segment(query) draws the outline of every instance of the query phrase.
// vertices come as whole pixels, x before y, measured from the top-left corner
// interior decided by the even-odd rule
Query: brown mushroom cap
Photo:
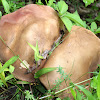
[[[100,64],[100,40],[95,34],[88,30],[84,28],[77,26],[73,26],[71,32],[65,35],[65,39],[62,44],[59,45],[53,52],[43,68],[52,67],[57,67],[61,66],[63,68],[64,72],[70,75],[71,75],[70,78],[72,82],[77,83],[87,79],[90,78],[90,74],[88,72],[94,71],[97,67],[97,64]],[[44,85],[47,89],[50,89],[54,87],[55,85],[55,80],[60,79],[61,75],[55,70],[55,71],[50,72],[47,74],[41,76],[40,79],[40,80]],[[64,82],[60,85],[60,89],[64,89],[65,88],[69,85],[69,81]],[[63,98],[68,96],[68,90],[67,90],[59,97]]]
[[[8,46],[10,47],[10,49],[6,47],[2,41],[0,39],[0,59],[4,62],[5,62],[13,56],[14,56],[14,54],[10,51],[12,50],[15,54],[15,55],[19,55],[19,57],[23,60],[27,61],[31,68],[34,64],[34,52],[27,43],[27,42],[33,45],[34,46],[36,46],[36,41],[38,41],[38,43],[39,49],[41,53],[46,50],[50,50],[53,43],[59,36],[60,26],[60,21],[58,16],[56,12],[50,7],[42,5],[30,4],[12,13],[2,16],[1,20],[0,21],[0,35]],[[13,64],[15,67],[15,69],[13,73],[15,77],[24,81],[34,82],[34,78],[32,74],[31,73],[27,74],[26,75],[27,69],[25,68],[21,68],[20,63],[22,63],[18,60]]]

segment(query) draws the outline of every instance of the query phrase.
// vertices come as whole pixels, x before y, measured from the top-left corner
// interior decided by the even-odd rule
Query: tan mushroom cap
[[[29,67],[33,67],[34,63],[34,52],[29,46],[27,43],[27,42],[35,46],[36,46],[36,41],[38,41],[38,45],[41,53],[46,50],[50,50],[53,43],[59,36],[60,26],[60,21],[58,16],[56,12],[50,7],[42,5],[30,4],[12,13],[2,16],[1,20],[0,21],[0,35],[8,46],[10,47],[10,49],[6,47],[2,41],[0,39],[0,59],[4,62],[5,62],[13,56],[14,56],[11,50],[16,54],[14,55],[19,55],[19,56],[21,59],[26,61],[29,65]],[[26,68],[22,68],[20,65],[20,61],[18,59],[13,65],[15,66],[15,70],[13,73],[15,77],[21,80],[26,81],[33,82],[34,80],[34,78],[32,74],[26,74],[27,71]]]
[[[77,26],[73,26],[71,32],[65,35],[65,39],[62,44],[59,45],[53,52],[43,68],[52,67],[57,67],[61,66],[63,68],[64,72],[72,76],[70,78],[72,82],[77,83],[85,80],[89,78],[90,78],[90,74],[88,72],[94,71],[97,67],[97,64],[100,64],[100,40],[95,34],[88,30],[84,28]],[[40,77],[40,80],[44,85],[47,89],[50,89],[54,87],[55,85],[55,80],[60,79],[61,75],[55,70],[56,71],[49,72],[49,73],[44,75]],[[60,89],[64,89],[65,88],[69,85],[69,81],[64,82],[60,85]],[[70,90],[66,90],[61,96],[60,94],[60,98],[63,98],[69,96],[68,91]],[[89,81],[88,82],[89,84]]]

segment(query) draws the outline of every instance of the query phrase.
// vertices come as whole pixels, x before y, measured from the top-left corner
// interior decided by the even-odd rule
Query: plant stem
[[[55,93],[54,95],[58,94],[74,86],[72,85],[68,87],[63,89],[56,92]],[[90,80],[94,78],[89,78],[89,79],[82,81],[78,83],[75,83],[75,85],[78,85],[85,82]],[[48,96],[41,97],[38,99],[43,99],[51,96],[53,95],[46,95]]]
[[[5,44],[8,49],[9,47],[9,49],[13,54],[15,57],[16,55],[13,51],[12,49],[11,51],[11,49],[5,42],[1,36],[0,37],[1,41]],[[20,57],[18,58],[21,63],[26,67],[26,69],[30,71],[28,67],[27,69],[27,67],[23,62]]]

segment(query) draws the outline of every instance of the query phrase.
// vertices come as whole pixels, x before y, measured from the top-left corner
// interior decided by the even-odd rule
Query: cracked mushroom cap
[[[85,80],[91,77],[91,75],[87,72],[91,72],[97,69],[97,64],[100,64],[100,40],[95,34],[88,30],[84,28],[77,26],[73,26],[71,32],[65,35],[64,41],[55,49],[46,63],[43,68],[52,67],[57,67],[61,66],[63,71],[68,75],[69,75],[72,82],[77,83]],[[55,80],[60,79],[61,77],[61,75],[56,70],[51,72],[50,72],[47,74],[41,76],[40,79],[40,80],[44,85],[47,89],[50,89],[54,87],[55,85]],[[60,86],[60,90],[65,88],[69,86],[69,81],[63,81]],[[63,98],[69,96],[70,90],[66,90],[64,93],[60,93],[62,94],[58,97]],[[88,82],[89,84],[89,81]]]
[[[5,62],[13,56],[14,56],[14,54],[10,51],[12,50],[15,54],[15,55],[19,55],[19,56],[28,66],[29,67],[33,67],[34,65],[34,52],[27,43],[27,42],[33,45],[34,46],[36,46],[36,42],[38,41],[38,45],[39,47],[40,53],[44,52],[46,50],[50,50],[53,43],[59,36],[60,26],[60,20],[56,12],[56,11],[53,10],[53,8],[46,6],[42,5],[30,4],[12,13],[2,16],[1,20],[0,21],[0,35],[3,39],[7,45],[7,47],[0,39],[0,59],[4,62]],[[34,76],[32,73],[26,74],[27,73],[27,69],[20,64],[22,63],[18,60],[13,64],[15,67],[15,69],[13,73],[15,77],[21,80],[26,81],[33,82],[34,80]]]

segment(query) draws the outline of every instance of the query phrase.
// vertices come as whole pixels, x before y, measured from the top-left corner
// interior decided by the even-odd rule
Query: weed
[[[32,94],[29,90],[25,90],[24,94],[25,92],[25,100],[35,100],[34,96]]]
[[[70,80],[70,76],[65,73],[64,72],[62,68],[62,67],[59,66],[57,69],[59,70],[57,71],[61,76],[61,78],[56,80],[55,81],[55,87],[47,92],[51,95],[48,95],[40,98],[46,98],[51,99],[53,94],[54,95],[55,95],[64,91],[67,89],[70,89],[73,96],[75,100],[82,100],[84,98],[84,99],[93,100],[100,100],[100,71],[95,73],[97,73],[97,75],[91,79],[85,80],[82,82],[74,84],[73,83],[68,87],[64,89],[60,90],[56,92],[52,92],[52,90],[59,89],[59,87],[64,80],[66,84],[66,81]],[[18,58],[22,63],[22,60],[16,55],[12,58],[2,66],[1,62],[0,65],[0,85],[3,90],[4,93],[6,91],[5,86],[9,88],[8,83],[17,87],[16,91],[12,98],[13,99],[14,97],[14,100],[20,100],[22,97],[24,100],[24,95],[26,100],[35,100],[34,95],[30,91],[26,89],[26,90],[27,91],[23,92],[25,89],[22,88],[25,88],[23,84],[27,84],[29,85],[31,83],[24,82],[20,82],[22,85],[20,85],[19,86],[19,81],[16,80],[12,74],[13,70],[14,72],[14,67],[10,64],[13,64]],[[87,22],[82,21],[77,11],[73,13],[74,14],[68,12],[68,5],[64,2],[66,1],[61,0],[58,2],[55,1],[57,0],[48,0],[50,1],[45,0],[46,4],[47,5],[53,7],[58,12],[59,16],[70,33],[72,25],[78,25],[89,29],[96,34],[99,33],[100,33],[100,29],[97,25],[95,21],[100,21],[100,14],[98,14],[98,16],[94,19],[95,20],[89,19],[93,21],[91,21],[91,25],[89,26],[85,23]],[[1,0],[2,4],[4,8],[5,14],[8,14],[24,6],[25,6],[25,1],[15,0]],[[92,79],[91,84],[91,88],[92,86],[91,92],[87,90],[81,86],[79,84],[89,80],[90,80]],[[34,47],[29,44],[33,49],[35,52],[35,57],[34,57],[37,62],[40,59],[42,59],[42,57],[39,53],[38,43],[37,45],[36,43],[36,47]],[[36,74],[37,78],[43,74],[52,71],[56,69],[42,69],[42,73],[40,73]],[[94,2],[94,0],[84,0],[82,1],[86,4],[84,5],[87,6]],[[39,82],[38,89],[38,90],[44,93],[43,91],[45,91],[44,88],[42,89],[39,88],[42,87]],[[43,5],[44,4],[40,1],[42,0],[37,0],[37,4]],[[75,90],[75,86],[76,86],[80,89],[81,90],[76,89]],[[1,10],[0,13],[0,19],[2,15],[2,14]],[[83,91],[84,93],[84,94],[82,93],[79,92],[81,91],[79,90]],[[10,74],[6,74],[7,70],[9,73]],[[0,99],[4,99],[4,97],[1,97],[0,98]],[[58,100],[62,100],[59,98],[55,99]],[[68,98],[66,99],[62,99],[65,100],[69,100]],[[85,94],[86,94],[86,97],[84,97],[84,95]],[[1,95],[2,95],[2,91],[0,94]],[[5,97],[6,99],[8,96]],[[39,99],[38,97],[37,99]],[[38,93],[37,94],[38,96]]]

